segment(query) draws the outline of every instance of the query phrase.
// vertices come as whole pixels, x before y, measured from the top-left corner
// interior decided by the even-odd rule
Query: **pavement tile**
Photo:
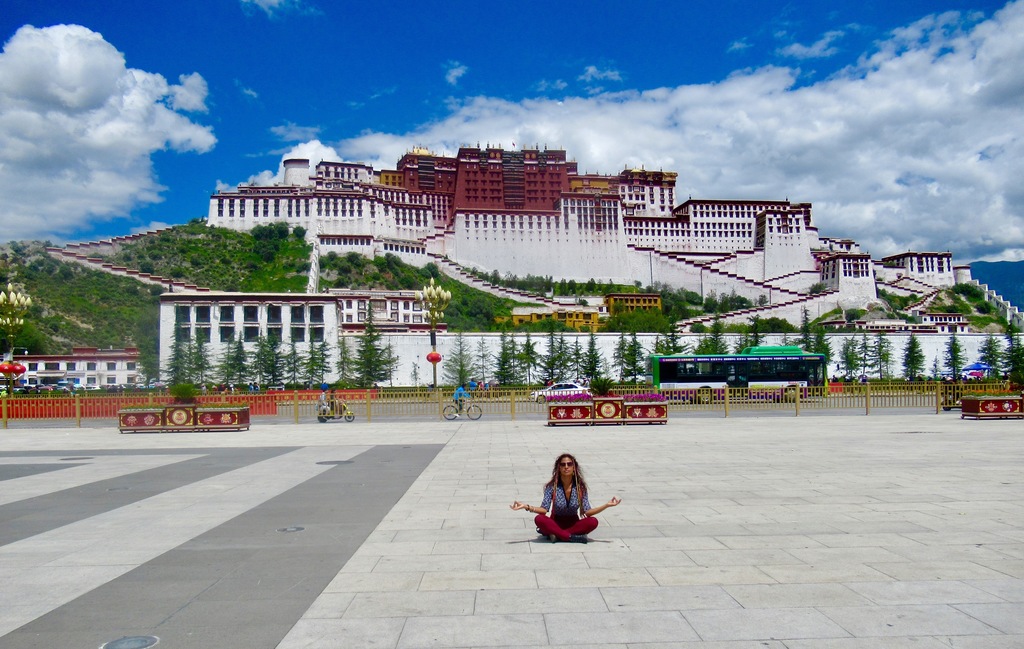
[[[476,601],[475,614],[489,615],[494,614],[554,613],[574,613],[607,612],[609,608],[600,590],[596,588],[545,588],[532,590],[481,590],[476,593]]]
[[[750,566],[717,566],[709,567],[700,566],[696,567],[651,567],[647,570],[660,586],[696,585],[743,584],[776,583],[775,579],[758,568]]]
[[[608,608],[613,611],[678,610],[717,609],[736,608],[740,606],[737,602],[722,586],[661,586],[659,587],[609,587],[600,589]]]
[[[959,610],[993,627],[1006,634],[1024,635],[1024,603],[1014,602],[1012,603],[993,603],[959,604],[954,607]]]
[[[648,611],[636,613],[627,612],[589,613],[585,615],[558,613],[544,615],[550,644],[554,646],[574,646],[578,643],[619,643],[682,642],[701,639],[679,612]]]
[[[427,616],[407,618],[397,645],[398,649],[461,647],[489,647],[506,645],[511,637],[524,644],[545,644],[548,639],[544,620],[541,615],[473,615],[469,616]]]
[[[849,588],[866,598],[874,605],[917,605],[1002,602],[1001,598],[983,590],[959,581],[929,580],[931,581],[867,582],[855,582],[848,584]]]
[[[540,588],[589,587],[634,586],[655,586],[656,582],[649,572],[643,568],[593,568],[586,570],[550,570],[536,573],[537,582]]]
[[[352,619],[304,619],[298,621],[278,646],[277,649],[338,649],[343,646],[370,649],[392,649],[397,645],[405,620],[400,618]],[[344,638],[344,642],[339,642],[339,638]]]
[[[870,605],[870,601],[859,595],[846,585],[837,583],[812,583],[810,584],[773,584],[727,585],[722,588],[743,607],[748,609],[765,608],[796,608],[826,606],[851,606]]]
[[[819,565],[804,565],[765,565],[757,567],[774,582],[787,583],[812,583],[870,581],[883,581],[891,577],[871,567],[857,564]]]
[[[977,635],[1000,634],[998,630],[965,614],[953,607],[940,605],[928,606],[892,606],[820,608],[819,610],[856,637],[903,636]]]
[[[696,610],[684,612],[684,616],[703,640],[783,640],[803,638],[824,638],[847,637],[851,634],[817,610],[810,608],[775,608],[763,609]]]
[[[965,580],[966,584],[992,594],[998,597],[1002,600],[1012,602],[1024,602],[1024,580],[1011,579],[1007,578],[1006,579],[986,580]]]
[[[538,587],[538,576],[545,573],[536,573],[530,570],[506,571],[494,570],[490,571],[468,570],[445,572],[425,572],[419,585],[419,590],[426,591],[440,591],[494,589],[534,589]]]
[[[879,562],[870,564],[872,568],[899,581],[944,580],[997,579],[1007,576],[1006,573],[986,567],[978,563],[968,561],[946,562],[924,561],[907,561],[898,563],[891,563]]]
[[[458,615],[470,615],[474,613],[475,595],[473,591],[426,592],[417,590],[416,592],[381,592],[353,594],[353,598],[344,612],[344,618],[439,616]]]

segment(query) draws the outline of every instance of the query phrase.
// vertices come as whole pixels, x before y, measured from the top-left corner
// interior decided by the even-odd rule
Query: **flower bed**
[[[556,401],[552,400],[547,403],[547,422],[548,426],[569,424],[574,425],[590,425],[593,420],[594,403],[589,399],[585,401]]]
[[[961,418],[985,419],[1008,418],[1024,418],[1024,399],[1019,395],[964,395],[961,399]]]
[[[164,407],[125,408],[118,411],[118,426],[121,433],[132,432],[188,432],[211,431],[233,431],[248,430],[250,426],[250,415],[248,406],[198,406],[194,404],[172,404]]]

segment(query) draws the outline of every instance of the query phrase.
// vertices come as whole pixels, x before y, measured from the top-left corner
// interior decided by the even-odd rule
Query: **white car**
[[[573,382],[564,382],[562,383],[556,383],[540,390],[535,391],[530,394],[530,399],[539,403],[546,402],[547,397],[557,395],[586,394],[590,394],[590,389]]]

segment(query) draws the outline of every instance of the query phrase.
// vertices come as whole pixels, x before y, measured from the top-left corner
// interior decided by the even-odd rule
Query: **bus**
[[[646,379],[649,384],[670,395],[682,390],[676,396],[683,398],[694,397],[707,401],[725,387],[736,388],[750,388],[752,396],[756,393],[766,397],[788,395],[797,389],[824,385],[826,377],[826,359],[824,355],[805,352],[800,346],[760,346],[744,348],[739,354],[719,354],[699,355],[687,354],[665,355],[652,355],[648,358]]]

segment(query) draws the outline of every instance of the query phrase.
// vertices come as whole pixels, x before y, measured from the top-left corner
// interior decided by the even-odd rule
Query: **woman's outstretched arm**
[[[621,503],[621,499],[616,496],[611,498],[608,502],[602,505],[595,507],[584,512],[585,516],[594,516],[600,513],[609,507],[614,507]]]

